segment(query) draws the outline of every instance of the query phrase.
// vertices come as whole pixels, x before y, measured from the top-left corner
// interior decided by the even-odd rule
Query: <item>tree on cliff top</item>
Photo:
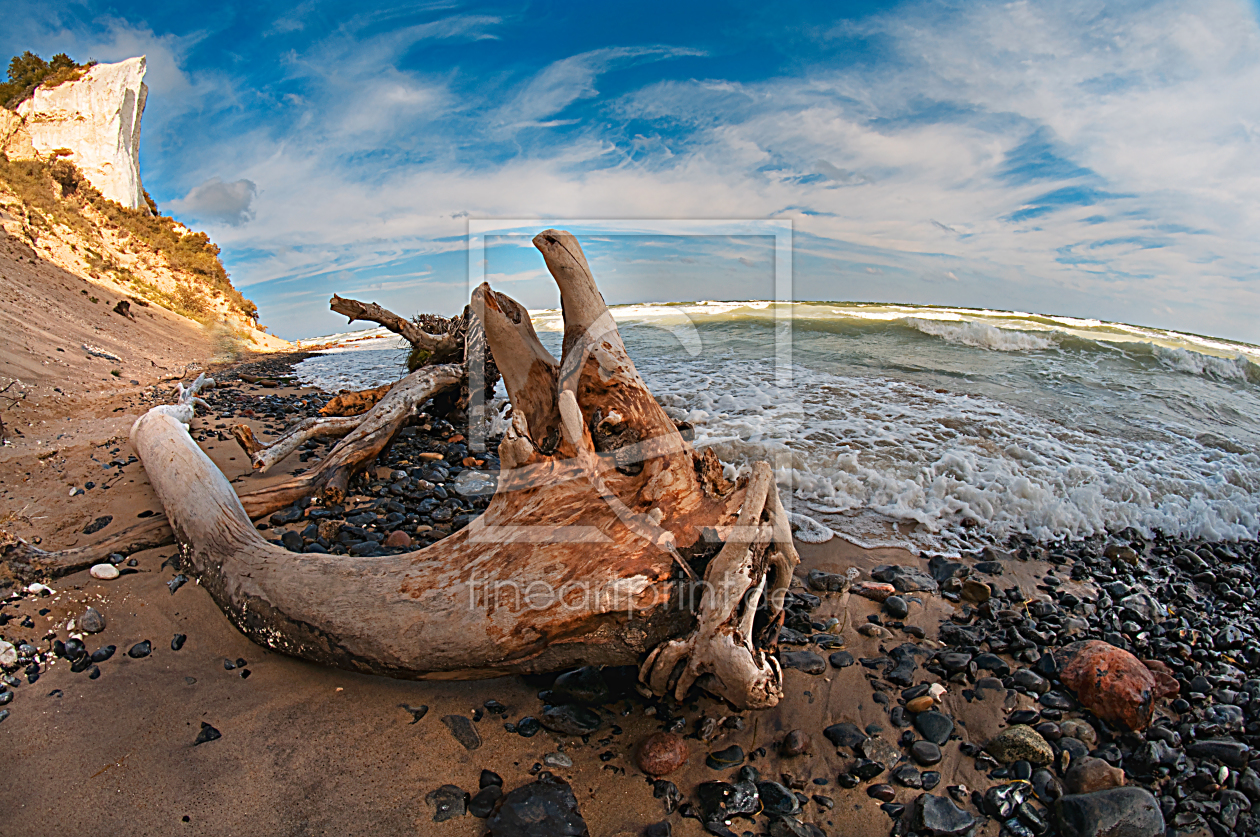
[[[80,77],[84,71],[94,65],[93,60],[83,64],[78,64],[65,53],[60,53],[54,56],[51,61],[45,61],[34,52],[26,51],[20,56],[14,56],[9,62],[7,83],[0,84],[0,103],[12,110],[32,94],[36,88],[42,84],[53,86]]]

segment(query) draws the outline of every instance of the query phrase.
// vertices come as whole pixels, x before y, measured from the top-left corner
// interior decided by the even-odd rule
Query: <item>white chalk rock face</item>
[[[50,89],[42,87],[36,89],[33,96],[20,104],[17,113],[24,118],[33,148],[43,156],[64,148],[71,152],[69,158],[78,166],[90,183],[106,197],[132,209],[144,206],[138,160],[141,120],[147,96],[147,86],[143,83],[146,67],[146,57],[142,56],[113,64],[97,64],[79,80],[66,82]]]

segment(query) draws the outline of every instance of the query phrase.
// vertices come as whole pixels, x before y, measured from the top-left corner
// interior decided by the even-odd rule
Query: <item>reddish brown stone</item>
[[[687,744],[681,736],[673,733],[661,732],[648,737],[640,746],[637,756],[638,766],[649,776],[664,776],[681,767],[687,760],[689,754]]]
[[[411,538],[407,533],[401,530],[395,530],[386,537],[382,544],[383,546],[393,548],[407,548],[411,546]]]
[[[811,739],[809,735],[802,730],[791,730],[784,739],[780,749],[781,755],[788,757],[801,755],[809,753],[811,748]]]
[[[1156,698],[1173,697],[1179,693],[1180,685],[1169,666],[1164,662],[1157,660],[1143,660],[1144,665],[1150,670],[1156,681]]]
[[[881,603],[891,596],[896,594],[896,589],[892,584],[877,582],[864,581],[853,584],[851,590],[855,594]]]
[[[1072,644],[1053,652],[1060,666],[1060,680],[1076,693],[1080,702],[1105,721],[1116,723],[1135,731],[1145,729],[1151,720],[1155,700],[1160,691],[1155,674],[1130,653],[1103,641],[1093,640]]]

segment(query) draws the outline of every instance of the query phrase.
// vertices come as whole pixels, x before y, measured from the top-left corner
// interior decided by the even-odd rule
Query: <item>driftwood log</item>
[[[523,306],[483,284],[473,294],[468,344],[484,343],[499,365],[512,406],[511,425],[499,446],[501,469],[495,493],[483,515],[442,541],[408,554],[359,558],[329,554],[293,553],[263,540],[249,518],[317,492],[339,500],[356,465],[377,454],[425,398],[465,380],[464,363],[424,366],[407,377],[353,427],[312,424],[293,432],[284,445],[306,433],[349,431],[319,467],[285,483],[240,497],[187,432],[197,402],[195,389],[181,390],[179,404],[152,408],[133,425],[131,438],[180,545],[184,564],[243,633],[262,645],[315,662],[395,677],[461,679],[555,670],[579,664],[637,664],[644,685],[659,694],[684,695],[694,683],[744,709],[772,706],[782,694],[782,676],[773,652],[786,591],[798,561],[771,469],[761,462],[737,485],[725,481],[713,453],[696,454],[648,391],[628,355],[574,236],[549,229],[534,239],[560,289],[565,328],[560,362],[541,345]]]
[[[560,289],[565,321],[564,349],[559,363],[542,347],[522,306],[484,285],[475,291],[472,307],[502,371],[513,409],[511,427],[498,448],[502,467],[496,492],[484,514],[451,536],[416,553],[366,558],[288,552],[262,539],[228,482],[187,433],[194,402],[152,409],[134,425],[131,438],[180,543],[185,563],[238,628],[260,644],[306,659],[367,672],[404,677],[466,678],[551,670],[578,664],[642,664],[643,680],[652,690],[682,694],[695,682],[739,707],[771,706],[781,695],[781,672],[755,636],[772,637],[797,559],[769,465],[757,464],[750,479],[735,487],[722,481],[715,457],[696,455],[648,391],[630,360],[574,237],[549,230],[534,239]]]

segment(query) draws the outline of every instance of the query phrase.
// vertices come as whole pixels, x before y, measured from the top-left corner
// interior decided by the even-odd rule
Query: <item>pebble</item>
[[[824,673],[827,669],[827,663],[818,655],[809,651],[784,651],[780,653],[783,667],[796,669],[807,674],[816,675]]]
[[[1113,788],[1093,793],[1063,796],[1054,803],[1053,816],[1061,834],[1069,834],[1075,837],[1160,837],[1165,834],[1166,825],[1159,803],[1150,792],[1142,788],[1129,786]]]
[[[972,833],[979,822],[974,815],[960,808],[950,799],[925,792],[916,798],[914,802],[907,810],[909,820],[908,825],[913,830],[938,837],[963,837]]]
[[[586,666],[560,674],[555,680],[546,699],[548,703],[559,704],[581,703],[591,705],[604,703],[611,699],[612,692],[600,666]]]
[[[469,751],[474,750],[482,746],[482,740],[470,719],[462,715],[451,714],[442,717],[441,721],[448,729],[456,740]]]
[[[118,568],[111,564],[96,564],[91,567],[89,571],[90,575],[94,578],[102,580],[110,580],[118,578],[120,574]]]
[[[886,769],[890,768],[898,762],[901,756],[897,747],[881,738],[877,737],[870,737],[861,743],[860,748],[863,756]]]
[[[208,723],[201,721],[201,727],[199,732],[194,741],[194,746],[216,740],[222,737],[220,731]]]
[[[919,740],[911,744],[910,753],[913,759],[919,764],[923,766],[929,766],[934,765],[940,762],[942,758],[942,753],[940,747],[931,741]]]
[[[1073,762],[1064,776],[1064,784],[1069,794],[1089,793],[1110,788],[1121,787],[1126,784],[1124,771],[1109,764],[1102,759],[1086,757]]]
[[[103,615],[93,607],[89,607],[76,619],[76,623],[81,630],[89,634],[95,634],[104,630],[106,626],[106,621]]]
[[[382,546],[389,548],[410,548],[412,544],[410,536],[404,530],[398,529],[389,534],[382,542]]]
[[[906,600],[900,596],[893,595],[884,600],[883,607],[887,614],[895,619],[905,619],[909,614],[909,606]]]
[[[596,712],[586,707],[573,705],[548,706],[543,709],[541,724],[551,731],[566,735],[579,736],[594,732],[603,725],[603,718]]]
[[[811,740],[809,734],[797,728],[789,732],[785,737],[780,747],[780,753],[785,757],[793,757],[808,754],[811,749]]]
[[[896,796],[896,791],[891,784],[879,783],[868,787],[866,792],[869,797],[884,802],[892,802]]]
[[[916,714],[913,722],[915,727],[925,739],[939,746],[945,744],[954,730],[954,723],[949,717],[940,712],[934,710],[930,710]]]
[[[988,584],[972,579],[963,579],[961,589],[959,594],[964,600],[978,604],[982,604],[988,601],[992,596],[992,589]]]
[[[1032,728],[1021,723],[1006,729],[990,740],[986,746],[986,751],[1000,762],[1007,764],[1021,760],[1040,765],[1050,764],[1054,759],[1054,752],[1048,742]]]
[[[872,569],[871,577],[878,581],[892,584],[897,591],[902,593],[923,591],[933,593],[938,592],[938,586],[936,581],[932,576],[916,567],[901,565],[882,565]]]
[[[549,767],[556,768],[568,768],[573,766],[573,759],[566,754],[561,752],[547,753],[543,758],[543,764]]]
[[[1098,742],[1096,730],[1087,722],[1081,719],[1066,719],[1059,725],[1062,735],[1077,739],[1085,744],[1091,749],[1096,747]]]
[[[711,769],[718,770],[729,769],[741,765],[745,759],[745,753],[739,745],[732,745],[723,749],[712,752],[706,757],[706,763]]]
[[[577,801],[570,786],[560,779],[545,773],[534,782],[516,789],[504,795],[498,808],[487,822],[490,837],[588,837],[589,830],[578,809]]]
[[[829,662],[831,666],[842,669],[851,666],[855,663],[855,658],[849,651],[838,651],[829,655]]]
[[[853,723],[843,722],[824,728],[824,735],[835,747],[846,747],[857,748],[867,739],[867,735]]]
[[[935,706],[936,702],[931,696],[925,694],[907,701],[905,705],[905,710],[914,713],[919,713],[927,711],[931,709]]]
[[[425,801],[434,807],[433,822],[442,822],[464,816],[467,810],[469,795],[457,786],[446,784],[428,793],[425,797]]]
[[[645,739],[638,750],[636,761],[640,769],[647,775],[657,777],[667,775],[681,767],[688,759],[689,749],[685,740],[678,734],[667,732],[659,732]]]
[[[150,640],[144,640],[132,646],[127,652],[127,656],[134,659],[138,659],[146,657],[152,652],[152,646]]]
[[[475,817],[486,819],[492,812],[496,804],[503,794],[501,785],[488,785],[481,788],[467,803],[467,812]]]
[[[170,646],[172,651],[179,651],[183,646],[187,638],[185,634],[175,633],[172,639]]]

